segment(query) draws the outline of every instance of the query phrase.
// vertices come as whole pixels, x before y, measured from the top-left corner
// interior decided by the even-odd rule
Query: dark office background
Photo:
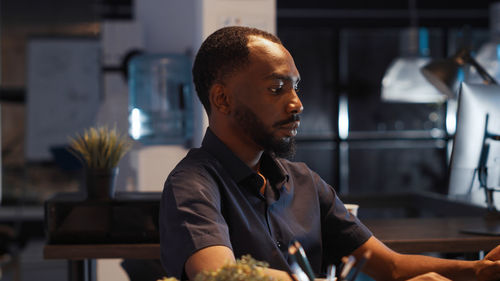
[[[277,1],[277,28],[278,34],[294,57],[302,76],[301,95],[305,108],[301,129],[299,134],[297,160],[306,162],[342,193],[379,192],[409,190],[428,190],[445,193],[447,172],[446,161],[446,136],[432,137],[430,133],[432,129],[444,130],[446,107],[442,104],[419,104],[382,102],[380,93],[382,77],[393,59],[400,55],[401,32],[411,25],[409,1],[284,1]],[[99,36],[99,23],[102,18],[113,19],[133,19],[132,1],[120,0],[70,1],[22,1],[1,1],[2,84],[1,88],[2,106],[2,154],[4,174],[4,201],[16,204],[19,200],[39,204],[61,186],[71,189],[77,188],[71,176],[61,172],[53,163],[26,163],[23,157],[26,45],[27,37],[39,34],[59,36]],[[444,57],[452,54],[465,39],[475,49],[489,39],[488,21],[490,1],[415,1],[416,26],[428,28],[430,57]],[[349,112],[349,137],[342,141],[338,135],[338,103],[341,96],[347,97]]]
[[[446,193],[447,162],[447,136],[445,132],[446,104],[420,104],[385,102],[381,100],[381,81],[392,60],[401,55],[401,31],[411,26],[408,1],[278,1],[278,34],[292,54],[302,75],[301,96],[305,109],[299,137],[297,160],[306,162],[342,193],[367,193],[398,192],[422,190]],[[424,27],[428,30],[430,56],[434,58],[450,56],[465,42],[475,50],[489,38],[488,27],[488,1],[461,3],[446,1],[416,1],[418,27]],[[342,141],[338,134],[338,105],[340,95],[347,98],[349,109],[349,137]],[[431,131],[444,132],[437,137],[432,136]]]
[[[393,59],[400,55],[401,32],[410,26],[409,0],[373,1],[277,0],[277,34],[293,55],[302,77],[300,94],[305,108],[298,138],[298,150],[295,160],[306,162],[342,194],[365,194],[416,191],[431,191],[446,194],[448,135],[430,133],[436,131],[445,132],[445,104],[390,103],[382,101],[380,92],[382,77]],[[29,37],[38,35],[99,37],[99,24],[101,19],[133,19],[132,0],[82,0],[64,1],[2,0],[0,5],[1,82],[0,87],[0,100],[2,107],[2,162],[3,210],[7,206],[31,206],[40,207],[47,198],[56,192],[76,190],[79,186],[74,176],[65,172],[55,162],[29,163],[24,159],[26,43]],[[416,2],[418,27],[427,27],[429,34],[430,56],[436,58],[450,56],[465,42],[475,50],[489,38],[489,1],[438,1],[420,0]],[[349,111],[349,135],[346,140],[339,137],[338,126],[339,99],[347,98]],[[44,236],[39,214],[21,224],[13,218],[15,225],[27,228],[23,235]],[[8,214],[1,217],[9,221]]]

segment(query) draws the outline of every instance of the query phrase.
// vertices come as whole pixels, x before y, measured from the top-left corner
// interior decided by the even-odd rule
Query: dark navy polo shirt
[[[164,186],[159,214],[161,251],[162,263],[169,277],[183,278],[185,262],[193,253],[208,246],[223,245],[232,249],[236,258],[249,253],[255,259],[268,262],[271,268],[289,270],[287,249],[290,241],[295,238],[301,243],[316,274],[321,274],[329,263],[337,263],[341,257],[348,255],[366,241],[372,234],[359,220],[348,212],[331,186],[326,183],[303,163],[297,163],[263,154],[261,161],[260,172],[266,177],[267,186],[264,196],[258,191],[264,182],[262,178],[237,157],[233,152],[208,129],[201,148],[191,149],[186,156],[169,175]]]

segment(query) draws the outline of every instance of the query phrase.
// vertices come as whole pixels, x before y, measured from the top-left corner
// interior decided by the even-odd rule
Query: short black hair
[[[194,84],[199,98],[208,114],[210,114],[210,110],[209,91],[213,84],[226,78],[228,74],[232,74],[237,70],[247,66],[249,62],[249,51],[247,46],[249,36],[258,36],[279,44],[282,44],[279,38],[274,35],[264,31],[254,28],[238,26],[223,27],[211,34],[202,44],[196,56],[192,71]]]

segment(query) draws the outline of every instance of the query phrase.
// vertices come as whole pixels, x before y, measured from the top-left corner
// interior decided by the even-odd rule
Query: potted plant
[[[118,164],[120,160],[127,152],[131,147],[132,144],[126,135],[120,135],[116,128],[110,129],[106,126],[92,127],[85,129],[83,135],[78,134],[74,137],[70,137],[70,150],[77,158],[81,160],[85,168],[87,195],[88,200],[111,200],[114,196],[114,182],[118,172]]]

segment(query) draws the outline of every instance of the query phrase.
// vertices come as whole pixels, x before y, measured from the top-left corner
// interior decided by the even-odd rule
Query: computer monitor
[[[480,186],[480,172],[478,168],[482,166],[487,169],[487,177],[483,184],[489,187],[500,187],[500,140],[495,140],[495,136],[500,136],[500,85],[489,85],[462,83],[459,90],[457,117],[457,127],[453,142],[450,166],[448,194],[452,198],[487,207],[485,189]],[[500,192],[493,192],[493,199],[495,208],[500,210]]]

